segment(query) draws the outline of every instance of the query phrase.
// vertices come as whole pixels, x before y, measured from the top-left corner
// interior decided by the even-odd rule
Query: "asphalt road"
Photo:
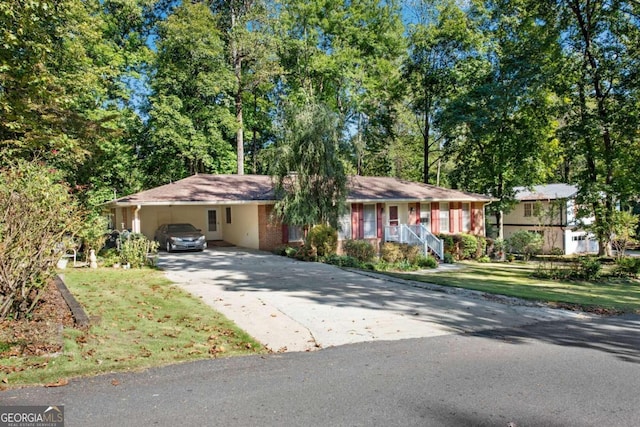
[[[65,405],[66,427],[83,426],[508,426],[631,426],[640,424],[638,389],[640,382],[640,317],[542,322],[506,330],[499,329],[386,342],[381,341],[348,345],[309,352],[288,353],[204,361],[170,366],[137,373],[114,374],[71,381],[68,386],[57,388],[31,388],[0,392],[0,404]]]

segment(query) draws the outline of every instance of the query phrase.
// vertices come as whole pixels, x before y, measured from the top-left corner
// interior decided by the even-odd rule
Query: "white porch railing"
[[[419,246],[423,246],[423,253],[427,255],[430,249],[440,260],[444,259],[444,242],[433,234],[422,224],[418,224],[410,225],[403,224],[396,226],[385,226],[385,241],[389,241]]]

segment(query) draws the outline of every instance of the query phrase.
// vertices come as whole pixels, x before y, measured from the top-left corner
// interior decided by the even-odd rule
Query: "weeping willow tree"
[[[282,140],[272,152],[272,169],[278,201],[273,212],[285,223],[296,226],[307,227],[317,224],[328,224],[337,229],[339,216],[343,212],[347,195],[347,178],[339,154],[341,127],[339,116],[324,105],[310,101],[300,108],[289,107],[283,121]]]

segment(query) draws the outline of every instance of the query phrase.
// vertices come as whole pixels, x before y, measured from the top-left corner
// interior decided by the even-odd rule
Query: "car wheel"
[[[168,239],[166,242],[166,250],[168,253],[172,251],[172,247],[170,242]]]

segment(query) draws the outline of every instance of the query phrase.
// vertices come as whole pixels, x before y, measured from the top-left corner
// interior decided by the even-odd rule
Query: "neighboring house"
[[[302,234],[300,228],[284,225],[274,220],[271,215],[276,200],[272,177],[260,175],[219,175],[199,174],[175,182],[114,200],[108,203],[112,228],[142,233],[151,239],[157,227],[165,223],[188,222],[203,230],[208,240],[222,240],[238,246],[263,250],[271,250],[284,244],[302,241]],[[438,233],[470,233],[484,236],[484,206],[493,200],[487,196],[386,177],[371,177],[353,176],[348,179],[348,211],[340,220],[339,239],[365,239],[377,244],[383,241],[406,241],[409,235],[428,240]]]
[[[555,248],[566,254],[593,252],[598,252],[598,244],[594,237],[579,226],[577,219],[578,206],[576,203],[577,187],[568,184],[556,183],[558,184],[538,185],[531,188],[523,187],[515,187],[517,203],[512,211],[504,215],[504,236],[506,240],[517,231],[525,230],[542,234],[544,241],[543,252],[549,253]],[[496,227],[495,217],[491,216],[489,223]],[[580,221],[585,224],[591,223],[593,219],[584,219]]]

